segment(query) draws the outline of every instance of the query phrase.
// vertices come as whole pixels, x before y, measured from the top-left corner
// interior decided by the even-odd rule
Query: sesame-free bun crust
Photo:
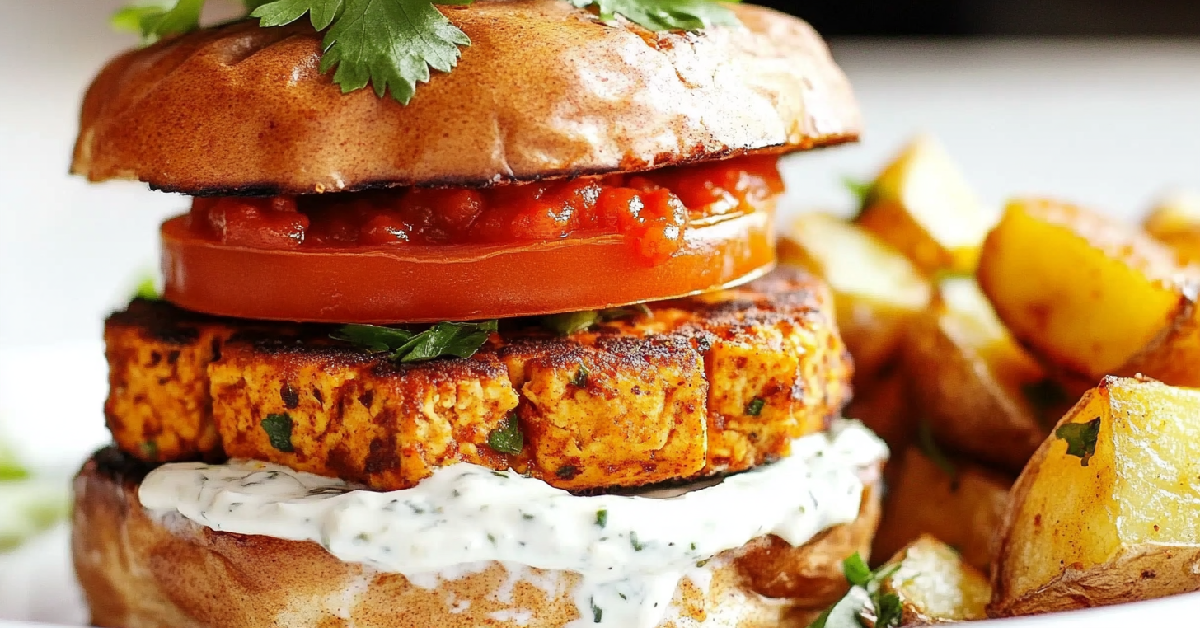
[[[105,67],[87,92],[71,171],[93,180],[138,179],[160,189],[199,195],[327,192],[393,185],[481,185],[509,181],[636,170],[753,152],[787,152],[855,140],[860,128],[859,113],[847,81],[817,34],[801,20],[753,5],[730,5],[745,28],[716,27],[699,32],[651,32],[623,20],[610,25],[562,0],[482,1],[466,6],[439,5],[439,9],[471,38],[456,69],[419,86],[407,107],[366,89],[345,95],[319,67],[322,37],[305,20],[286,27],[260,28],[254,19],[199,31],[119,56]]]
[[[578,577],[568,572],[520,569],[513,572],[499,562],[481,566],[455,579],[415,584],[401,575],[378,573],[359,565],[342,562],[314,543],[217,532],[175,515],[156,517],[142,507],[136,495],[144,470],[112,448],[97,453],[76,477],[73,534],[74,567],[87,597],[93,625],[105,628],[251,628],[278,627],[363,628],[562,628],[578,616],[572,594]],[[682,580],[666,618],[657,628],[805,628],[819,611],[845,591],[840,561],[855,551],[866,551],[878,521],[878,489],[867,490],[857,521],[825,532],[801,548],[780,547],[773,537],[763,537],[740,549],[718,555],[704,567],[712,576],[706,588],[687,578]],[[762,562],[751,557],[754,552],[791,552],[791,563],[821,596],[807,596],[801,601],[763,597],[744,572]]]

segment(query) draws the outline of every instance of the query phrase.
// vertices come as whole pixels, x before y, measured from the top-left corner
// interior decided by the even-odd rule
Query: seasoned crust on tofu
[[[528,321],[508,321],[475,356],[401,365],[330,338],[331,327],[248,322],[199,316],[163,303],[138,301],[106,322],[106,338],[112,384],[106,410],[109,427],[122,450],[147,461],[234,457],[258,459],[386,490],[409,488],[440,466],[462,461],[503,469],[511,467],[568,490],[583,491],[615,486],[635,486],[743,470],[787,455],[792,439],[822,430],[848,400],[851,365],[833,320],[830,294],[818,279],[792,268],[737,288],[688,299],[653,304],[648,315],[609,323],[563,339]],[[487,439],[512,415],[524,436],[524,448],[516,455],[492,450]],[[290,429],[281,451],[277,426],[274,441],[262,422]]]
[[[456,579],[441,579],[435,588],[422,588],[399,574],[381,573],[357,564],[341,561],[314,543],[215,531],[174,515],[158,516],[142,508],[136,492],[149,466],[138,464],[112,447],[96,452],[75,478],[72,540],[74,567],[87,598],[92,625],[117,628],[258,628],[271,625],[378,628],[472,628],[485,625],[497,628],[556,628],[579,618],[573,596],[578,576],[566,571],[519,569],[495,563]],[[878,519],[879,484],[869,481],[857,520],[825,531],[798,548],[767,535],[716,556],[679,584],[667,619],[655,628],[803,628],[846,591],[841,560],[869,545]],[[692,579],[698,573],[712,578],[705,586]],[[780,590],[777,583],[796,585]],[[878,464],[869,471],[877,478]]]

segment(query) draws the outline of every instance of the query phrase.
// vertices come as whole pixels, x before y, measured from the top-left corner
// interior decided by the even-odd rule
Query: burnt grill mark
[[[280,388],[280,397],[286,408],[290,410],[296,409],[299,405],[300,399],[299,392],[288,383],[284,381]]]
[[[367,390],[358,396],[358,402],[365,408],[369,408],[373,405],[374,397],[374,390]]]

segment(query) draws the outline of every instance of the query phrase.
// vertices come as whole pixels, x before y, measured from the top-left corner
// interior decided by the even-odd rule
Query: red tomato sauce
[[[232,197],[195,199],[190,213],[189,228],[198,235],[231,245],[274,250],[453,244],[508,244],[622,233],[643,259],[656,264],[671,258],[682,247],[685,228],[694,221],[711,217],[752,213],[783,191],[776,156],[757,156],[637,173],[471,189],[401,188],[369,192],[291,197],[255,198]]]

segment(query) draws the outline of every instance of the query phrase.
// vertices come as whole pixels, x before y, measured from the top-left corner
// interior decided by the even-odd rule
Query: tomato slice
[[[187,215],[170,219],[161,226],[164,298],[180,307],[209,314],[265,320],[375,324],[478,320],[599,309],[690,295],[747,281],[768,272],[775,262],[773,212],[764,210],[697,221],[686,228],[681,249],[665,261],[650,265],[620,234],[506,245],[477,244],[273,250],[225,244],[198,235],[188,228]]]

